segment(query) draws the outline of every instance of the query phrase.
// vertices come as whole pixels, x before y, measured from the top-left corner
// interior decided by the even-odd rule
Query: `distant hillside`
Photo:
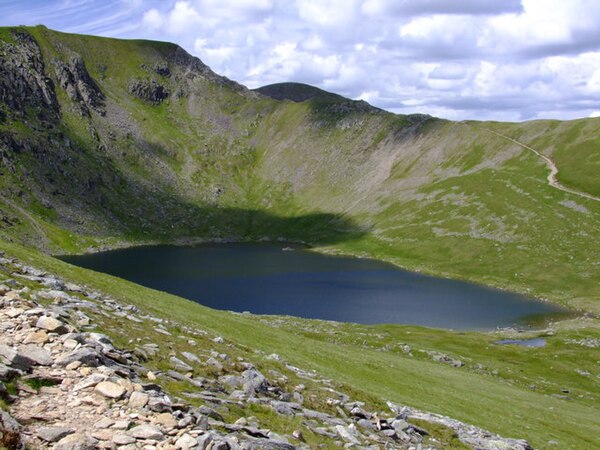
[[[302,83],[290,82],[277,83],[254,89],[254,91],[277,100],[288,100],[296,102],[303,102],[311,100],[324,102],[337,103],[344,103],[352,106],[354,109],[364,111],[382,111],[378,108],[376,108],[362,100],[352,100],[337,94],[326,91],[314,86]]]
[[[317,87],[302,83],[290,82],[284,82],[267,85],[254,90],[266,96],[279,100],[290,100],[296,102],[302,102],[308,100],[317,99],[346,100],[344,97],[321,89]]]
[[[378,257],[410,269],[504,287],[587,309],[600,310],[600,227],[600,202],[549,186],[547,162],[520,142],[552,158],[559,170],[557,177],[564,186],[593,195],[600,195],[599,118],[568,122],[540,121],[518,124],[467,122],[456,123],[422,115],[396,115],[304,84],[288,83],[263,87],[255,92],[221,76],[176,45],[162,42],[112,39],[61,33],[42,27],[0,28],[0,237],[55,252],[69,252],[136,242],[196,239],[223,239],[303,241],[330,250]]]

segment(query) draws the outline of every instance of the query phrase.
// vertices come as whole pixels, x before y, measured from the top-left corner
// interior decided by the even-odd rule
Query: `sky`
[[[569,119],[600,116],[600,0],[200,0],[0,0],[0,25],[43,25],[62,31],[125,38],[144,38],[175,42],[210,66],[214,71],[253,88],[272,83],[290,81],[303,82],[356,99],[363,99],[376,106],[398,113],[424,113],[455,120],[465,119],[519,121],[543,118]]]

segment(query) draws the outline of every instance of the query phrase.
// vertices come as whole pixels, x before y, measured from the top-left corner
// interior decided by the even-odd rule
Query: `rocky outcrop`
[[[435,441],[428,440],[426,431],[410,423],[412,418],[437,423],[452,429],[465,444],[478,449],[530,450],[526,441],[505,439],[481,429],[444,417],[390,403],[391,413],[374,409],[342,392],[335,382],[285,362],[279,355],[265,355],[265,359],[279,367],[266,375],[253,363],[226,353],[231,346],[221,336],[211,336],[205,331],[147,314],[135,307],[121,304],[113,298],[81,286],[68,283],[55,276],[0,255],[0,313],[0,396],[10,409],[0,412],[0,445],[10,450],[28,448],[61,450],[100,449],[278,450],[309,449],[305,436],[323,440],[322,445],[369,449],[399,449],[436,448]],[[162,336],[157,342],[130,341],[132,349],[119,349],[109,337],[98,329],[97,324],[106,320],[110,323],[121,318]],[[263,409],[301,426],[289,434],[277,433],[255,418],[233,413],[250,407]],[[153,372],[143,363],[159,357],[172,368]],[[195,351],[170,352],[174,341],[185,339]],[[180,384],[181,399],[169,394],[162,386]],[[195,347],[199,336],[204,338],[205,348]],[[300,384],[288,384],[290,378],[305,380]],[[200,367],[210,368],[201,377],[197,372]],[[15,395],[10,394],[5,384],[10,385]],[[324,398],[323,403],[314,403],[316,398]]]
[[[14,42],[0,41],[0,104],[6,105],[11,114],[23,115],[28,108],[34,108],[41,118],[55,117],[58,113],[59,107],[54,90],[54,85],[51,79],[45,75],[44,61],[39,47],[35,39],[28,33],[24,31],[13,32]]]
[[[169,97],[169,93],[164,86],[160,84],[155,80],[133,79],[129,81],[128,90],[129,93],[147,102],[155,104],[159,104]]]
[[[96,83],[89,74],[83,60],[80,55],[75,55],[71,57],[67,63],[59,60],[52,61],[55,67],[56,76],[60,86],[65,90],[69,98],[78,104],[82,115],[88,116],[92,110],[101,115],[105,115],[105,110],[104,105],[105,99],[104,95]]]

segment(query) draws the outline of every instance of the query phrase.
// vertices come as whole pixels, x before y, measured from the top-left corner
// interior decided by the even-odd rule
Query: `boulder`
[[[201,450],[206,450],[213,441],[213,436],[209,433],[205,433],[207,434],[200,435],[197,439],[198,449]]]
[[[76,361],[80,362],[84,365],[91,367],[97,367],[101,365],[103,361],[103,357],[95,350],[87,347],[83,347],[73,351],[68,354],[63,356],[57,360],[57,364],[62,366],[66,366]]]
[[[29,359],[35,365],[48,366],[52,364],[53,360],[52,355],[49,351],[42,347],[34,344],[19,345],[18,352],[23,358]]]
[[[129,431],[129,434],[137,439],[141,439],[148,440],[150,439],[160,441],[164,439],[164,435],[159,428],[153,425],[143,424],[144,425],[139,425],[133,428]]]
[[[244,390],[248,396],[253,396],[259,393],[266,393],[268,390],[268,382],[266,378],[255,368],[251,367],[242,373],[242,381]]]
[[[137,409],[145,407],[148,403],[149,399],[149,395],[143,392],[139,392],[137,391],[132,393],[129,399],[128,406],[131,408],[135,408]]]
[[[124,433],[116,433],[112,438],[112,442],[117,445],[127,445],[132,444],[136,442],[136,438],[131,436]]]
[[[182,352],[182,355],[188,360],[195,363],[200,363],[200,359],[194,354],[189,352]]]
[[[352,444],[359,445],[360,443],[358,438],[359,434],[356,429],[353,425],[349,426],[336,425],[335,429],[339,436],[345,441]]]
[[[0,364],[8,366],[18,370],[27,371],[29,370],[33,363],[31,360],[19,358],[16,348],[9,346],[5,344],[0,344]]]
[[[47,332],[44,330],[40,329],[29,334],[27,336],[23,342],[25,343],[23,344],[44,344],[49,341],[49,337]]]
[[[95,386],[95,391],[106,397],[114,399],[119,399],[125,394],[126,390],[121,386],[115,383],[108,381],[102,381]]]
[[[61,439],[53,448],[55,450],[95,450],[97,447],[98,441],[95,439],[82,433],[75,433],[67,436]]]
[[[186,450],[190,450],[196,448],[198,444],[197,440],[188,434],[186,433],[180,437],[176,440],[175,445],[176,449]]]
[[[38,437],[44,441],[51,443],[54,443],[71,434],[74,433],[74,430],[69,428],[63,427],[47,426],[38,428],[35,432]]]
[[[249,450],[295,450],[296,447],[288,443],[272,440],[261,439],[257,439],[249,442],[245,448]]]
[[[156,423],[160,425],[166,429],[168,431],[172,430],[178,426],[178,422],[174,417],[172,414],[167,412],[168,413],[162,413],[157,415],[155,418]]]
[[[54,332],[59,334],[63,334],[68,331],[64,323],[56,318],[48,316],[41,316],[37,321],[35,326],[37,328],[46,330],[50,332]]]
[[[170,358],[170,360],[171,364],[174,369],[180,371],[188,372],[194,370],[191,366],[180,359],[174,356]]]

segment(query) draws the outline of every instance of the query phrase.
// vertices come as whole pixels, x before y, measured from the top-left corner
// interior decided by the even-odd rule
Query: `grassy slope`
[[[0,177],[2,212],[14,221],[0,231],[4,240],[25,241],[54,251],[75,252],[94,246],[195,237],[281,238],[314,242],[321,250],[370,255],[413,269],[512,289],[595,312],[600,311],[600,226],[600,204],[555,190],[546,184],[547,169],[533,154],[487,131],[489,127],[544,151],[558,163],[561,182],[595,194],[599,191],[596,120],[510,124],[468,122],[461,124],[373,112],[340,111],[327,101],[277,102],[201,77],[183,82],[176,66],[172,79],[164,79],[140,68],[170,58],[175,48],[170,44],[74,36],[38,28],[30,30],[42,47],[49,68],[53,58],[69,59],[65,47],[84,56],[86,66],[107,97],[108,117],[82,118],[61,89],[57,90],[63,113],[60,127],[79,147],[55,159],[76,162],[65,166],[79,181],[100,176],[104,183],[113,183],[113,174],[122,181],[96,193],[102,201],[84,202],[91,196],[69,179],[57,186],[67,195],[54,198],[17,171]],[[452,415],[508,435],[524,435],[540,448],[553,438],[564,448],[593,448],[598,445],[597,374],[593,362],[600,360],[597,350],[564,345],[565,337],[598,336],[597,322],[584,321],[560,331],[546,349],[488,348],[492,336],[400,327],[348,327],[344,333],[332,336],[326,326],[301,325],[278,329],[237,316],[211,310],[102,275],[70,267],[35,252],[3,243],[8,251],[161,314],[173,314],[180,321],[195,321],[245,345],[279,353],[303,366],[310,366],[374,395]],[[385,344],[400,342],[460,355],[499,371],[498,376],[457,369],[362,344],[362,336],[386,335]],[[170,89],[186,88],[187,95],[157,106],[135,99],[126,90],[130,77],[156,78]],[[29,139],[46,138],[19,121],[2,126]],[[15,155],[17,166],[37,173],[35,156]],[[571,402],[552,398],[564,385],[577,393]],[[108,146],[102,153],[88,131],[91,126]],[[66,199],[48,209],[40,199]],[[574,372],[576,366],[593,373],[589,379]],[[167,313],[160,307],[166,303],[174,305]],[[11,39],[3,29],[0,38]]]
[[[48,236],[46,247],[61,252],[83,250],[95,241],[113,246],[116,241],[168,240],[179,237],[283,238],[308,241],[320,246],[335,244],[331,251],[368,254],[416,270],[508,288],[594,312],[600,312],[600,266],[596,262],[600,248],[599,203],[552,189],[546,183],[547,168],[534,154],[489,132],[490,128],[534,146],[554,158],[560,169],[559,178],[566,184],[593,193],[599,189],[595,119],[568,122],[540,121],[521,124],[459,123],[341,107],[329,98],[300,103],[277,102],[219,81],[215,75],[189,77],[186,67],[172,63],[178,56],[175,45],[145,41],[128,41],[58,33],[42,28],[28,29],[41,45],[50,77],[54,58],[68,61],[73,52],[83,55],[88,70],[107,98],[107,117],[82,117],[60,88],[56,90],[63,109],[62,126],[81,147],[59,158],[75,161],[70,169],[80,184],[99,174],[97,185],[107,185],[97,196],[102,200],[89,202],[90,192],[75,191],[66,181],[59,188],[67,205],[52,211],[42,206],[36,195],[24,200],[13,193],[5,207],[22,221],[3,235],[8,238],[28,236],[39,244],[41,232]],[[128,81],[134,78],[155,79],[172,92],[186,92],[159,105],[148,104],[128,94]],[[169,63],[172,77],[160,76],[147,69],[160,61]],[[3,183],[31,191],[24,178],[3,177]],[[101,153],[87,130],[93,126],[107,151]],[[27,125],[18,122],[7,125],[27,135]],[[36,162],[21,156],[18,164],[28,169]],[[63,219],[75,215],[78,228]],[[113,174],[121,181],[117,188],[111,186]],[[26,208],[28,217],[13,206]]]
[[[212,310],[171,295],[155,291],[109,276],[70,266],[38,252],[14,245],[0,244],[0,248],[33,264],[108,293],[125,302],[137,305],[144,310],[212,331],[235,343],[268,353],[277,352],[289,361],[302,367],[311,368],[379,399],[395,401],[446,414],[509,436],[525,436],[538,448],[546,448],[550,440],[556,440],[560,448],[591,449],[600,445],[597,431],[600,426],[597,394],[590,394],[598,383],[586,377],[572,377],[574,367],[595,372],[595,362],[600,356],[599,351],[565,344],[566,338],[600,335],[598,328],[563,330],[548,338],[551,344],[545,349],[502,347],[489,351],[494,336],[471,333],[462,334],[411,327],[367,327],[349,324],[335,326],[315,321],[271,319],[258,321],[240,315]],[[419,357],[418,349],[449,351],[454,355],[468,355],[468,368],[457,369]],[[392,349],[382,352],[381,347],[407,342],[413,345],[414,358]],[[567,401],[550,396],[566,386],[574,399]],[[476,368],[476,363],[498,371],[497,375]],[[533,382],[539,386],[535,391],[529,387]]]

